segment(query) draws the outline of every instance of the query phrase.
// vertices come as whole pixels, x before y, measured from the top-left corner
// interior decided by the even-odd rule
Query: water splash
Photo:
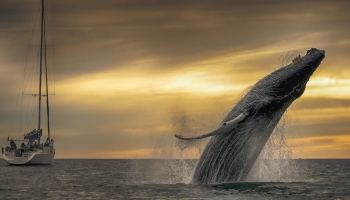
[[[269,139],[252,168],[247,178],[248,181],[268,182],[293,181],[297,179],[298,175],[298,168],[294,160],[292,160],[292,149],[288,145],[285,132],[286,121],[284,116],[281,121],[276,128]]]
[[[296,57],[302,54],[302,52],[298,50],[291,50],[289,51],[288,51],[280,57],[279,62],[282,66],[285,66],[292,62]]]
[[[169,144],[169,148],[156,149],[157,153],[156,154],[161,156],[165,158],[163,162],[159,163],[160,165],[154,167],[154,170],[161,170],[166,174],[167,180],[164,180],[164,183],[170,184],[183,183],[187,184],[191,182],[196,162],[196,160],[188,158],[193,154],[199,154],[195,147],[189,147],[185,149],[180,149],[175,142]]]
[[[184,183],[188,184],[192,181],[193,173],[197,161],[191,158],[199,157],[204,147],[204,141],[183,142],[183,141],[174,140],[174,133],[180,133],[195,132],[198,127],[194,121],[182,110],[178,109],[172,112],[170,127],[168,133],[163,135],[157,142],[157,146],[154,148],[153,155],[156,158],[165,158],[165,162],[161,162],[161,166],[155,166],[153,170],[161,170],[165,171],[167,179],[165,183],[173,184],[178,183]]]

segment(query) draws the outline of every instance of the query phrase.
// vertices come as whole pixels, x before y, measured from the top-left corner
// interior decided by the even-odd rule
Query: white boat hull
[[[55,155],[54,149],[50,149],[49,147],[44,147],[44,149],[35,151],[36,152],[25,153],[21,156],[15,156],[14,153],[5,153],[3,154],[3,158],[8,164],[15,165],[46,165],[51,164],[54,158],[54,153]]]

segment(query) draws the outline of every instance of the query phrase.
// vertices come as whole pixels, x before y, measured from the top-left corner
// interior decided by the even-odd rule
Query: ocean
[[[261,180],[248,182],[232,183],[204,186],[191,184],[191,176],[197,160],[116,160],[64,159],[57,159],[51,166],[10,166],[0,159],[0,199],[55,199],[59,200],[66,199],[166,199],[185,199],[189,200],[206,199],[296,199],[350,199],[350,160],[309,160],[303,159],[293,160],[299,170],[297,177],[284,180],[270,181]]]

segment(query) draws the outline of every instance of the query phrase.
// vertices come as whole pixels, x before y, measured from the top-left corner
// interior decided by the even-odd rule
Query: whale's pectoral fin
[[[209,133],[198,136],[192,137],[185,137],[181,135],[175,134],[175,137],[182,140],[188,140],[201,139],[212,136],[217,135],[218,135],[222,132],[220,132],[221,127]]]
[[[175,137],[181,140],[187,140],[202,139],[208,137],[217,135],[224,134],[234,129],[237,124],[245,119],[248,115],[249,114],[245,112],[243,113],[242,113],[235,118],[231,120],[225,122],[217,129],[213,131],[206,134],[201,135],[192,137],[185,137],[181,135],[175,134]]]
[[[233,119],[225,122],[224,121],[223,126],[234,126],[238,124],[238,123],[242,121],[247,117],[249,113],[248,112],[244,112],[242,113]]]

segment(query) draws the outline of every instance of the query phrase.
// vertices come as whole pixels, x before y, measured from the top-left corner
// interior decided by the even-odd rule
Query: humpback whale
[[[202,154],[197,164],[193,177],[193,183],[198,184],[213,184],[229,182],[244,181],[264,146],[283,114],[292,103],[303,94],[307,83],[312,74],[318,67],[325,56],[325,51],[314,48],[311,48],[303,57],[299,56],[292,61],[289,65],[282,67],[258,81],[243,98],[241,98],[216,129],[208,133],[193,137],[185,137],[181,135],[175,134],[175,137],[181,140],[193,140],[211,137]]]

